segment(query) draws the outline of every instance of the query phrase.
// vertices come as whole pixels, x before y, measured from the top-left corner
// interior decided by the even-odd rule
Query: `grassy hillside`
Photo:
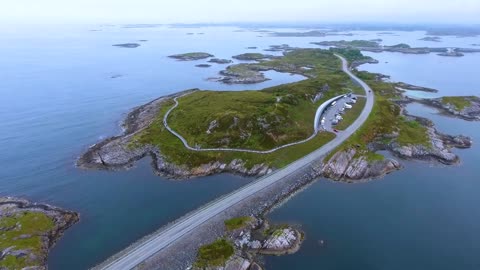
[[[190,145],[205,148],[243,148],[261,150],[271,149],[277,146],[307,138],[313,133],[313,122],[315,113],[319,105],[333,96],[358,88],[341,69],[341,62],[331,51],[318,49],[299,49],[288,53],[284,57],[252,64],[242,64],[242,68],[249,70],[256,70],[260,64],[266,69],[282,70],[305,75],[310,78],[299,82],[277,86],[258,91],[198,91],[178,99],[180,105],[170,113],[168,124],[186,139]],[[315,139],[304,144],[291,147],[269,154],[259,154],[223,152],[198,152],[186,150],[178,139],[165,130],[162,123],[164,114],[174,103],[170,101],[163,107],[154,123],[143,132],[135,137],[132,146],[147,144],[157,145],[169,161],[181,165],[192,167],[214,161],[228,162],[237,158],[244,160],[249,165],[264,163],[277,167],[281,167],[313,151],[335,137],[331,133],[320,133]]]

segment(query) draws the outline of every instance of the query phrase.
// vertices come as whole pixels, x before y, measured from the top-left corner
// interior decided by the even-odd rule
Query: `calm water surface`
[[[136,168],[126,172],[82,171],[74,167],[75,160],[88,146],[103,138],[120,133],[119,123],[130,109],[159,96],[190,88],[221,90],[255,90],[274,85],[301,80],[301,76],[268,72],[270,81],[252,86],[228,86],[205,80],[216,75],[224,66],[214,64],[211,68],[201,69],[193,66],[206,61],[180,62],[167,58],[170,54],[195,51],[206,51],[222,58],[245,52],[261,52],[270,45],[287,43],[292,46],[313,47],[309,42],[325,40],[382,38],[385,44],[407,43],[421,47],[423,32],[401,32],[381,37],[375,32],[355,32],[356,36],[337,36],[321,38],[278,38],[255,32],[235,32],[236,28],[123,28],[119,26],[34,26],[1,26],[0,31],[0,103],[0,163],[0,195],[19,196],[75,210],[82,214],[81,222],[68,231],[52,251],[49,261],[49,269],[84,269],[94,265],[138,239],[204,203],[251,181],[240,177],[221,175],[180,182],[167,180],[153,175],[148,160],[141,161]],[[459,152],[464,162],[460,166],[443,167],[407,162],[406,169],[380,180],[364,184],[348,185],[320,181],[270,215],[276,222],[290,221],[302,223],[308,239],[297,255],[268,259],[269,269],[307,269],[311,268],[338,269],[402,269],[408,268],[478,269],[480,217],[476,208],[479,204],[478,163],[477,147]],[[438,88],[442,94],[478,94],[480,84],[472,69],[480,55],[469,55],[463,58],[442,58],[434,55],[410,56],[383,53],[374,55],[382,64],[361,67],[391,75],[393,79]],[[463,132],[478,139],[479,124],[431,115],[443,131],[456,133]],[[429,43],[423,46],[467,46],[479,42],[473,38],[444,38],[443,43]],[[115,48],[111,44],[137,42],[141,39],[149,40],[136,49]],[[433,113],[423,107],[413,106],[408,110],[421,115]],[[319,239],[326,239],[326,246],[318,247]],[[245,50],[250,46],[257,46],[258,50]]]

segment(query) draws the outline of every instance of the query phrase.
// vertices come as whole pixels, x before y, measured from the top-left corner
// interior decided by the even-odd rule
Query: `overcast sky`
[[[211,23],[234,22],[384,22],[412,23],[423,22],[450,23],[480,23],[480,0],[207,0],[33,0],[1,0],[0,17],[0,22],[25,23]]]

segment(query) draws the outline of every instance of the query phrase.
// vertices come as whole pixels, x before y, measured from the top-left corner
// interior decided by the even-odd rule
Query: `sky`
[[[152,0],[0,0],[0,22],[5,23],[155,23],[217,23],[240,22],[381,22],[414,23],[465,24],[480,24],[480,0],[326,0]]]

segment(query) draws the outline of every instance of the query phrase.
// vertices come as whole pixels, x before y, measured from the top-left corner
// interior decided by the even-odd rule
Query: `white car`
[[[352,107],[352,105],[346,104],[343,106],[347,109],[351,109]]]

